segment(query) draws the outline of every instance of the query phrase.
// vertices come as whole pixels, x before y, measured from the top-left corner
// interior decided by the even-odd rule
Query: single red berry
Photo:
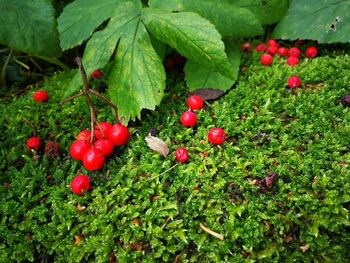
[[[92,79],[99,79],[103,77],[103,72],[99,69],[97,69],[93,71],[90,76]]]
[[[286,62],[289,66],[293,67],[299,64],[299,60],[298,57],[290,56],[292,57],[288,57],[286,61]]]
[[[278,53],[278,47],[276,46],[269,46],[268,49],[268,54],[272,55],[273,56]]]
[[[226,139],[226,134],[224,130],[220,128],[212,128],[208,133],[208,141],[213,144],[216,145],[222,144]]]
[[[90,182],[90,178],[87,176],[82,174],[77,176],[72,180],[71,185],[72,192],[78,195],[82,195],[84,191],[88,191],[91,189]]]
[[[188,98],[187,102],[188,106],[191,110],[199,110],[204,106],[204,102],[200,96],[194,95],[189,98]]]
[[[188,159],[189,158],[187,150],[184,148],[178,148],[176,151],[176,156],[177,160],[181,163],[185,163]]]
[[[294,47],[293,47],[289,49],[288,52],[288,56],[290,57],[294,56],[295,57],[299,57],[301,53],[301,52],[298,48]]]
[[[280,57],[286,57],[288,53],[288,49],[284,47],[280,47],[278,50],[278,53]]]
[[[292,89],[294,89],[300,86],[301,82],[299,78],[295,76],[293,76],[289,78],[288,81],[288,86]]]
[[[35,102],[44,102],[48,100],[48,96],[47,92],[43,90],[38,90],[40,91],[36,91],[33,95],[33,98]]]
[[[241,51],[251,53],[253,50],[252,44],[250,42],[246,42],[242,44],[241,47]]]
[[[278,47],[280,46],[278,42],[276,40],[272,39],[270,39],[270,41],[269,39],[267,43],[268,47],[269,47],[273,46]]]
[[[70,147],[70,154],[73,159],[78,160],[82,160],[84,156],[88,149],[90,149],[91,145],[89,140],[78,140],[74,142],[73,142]]]
[[[181,123],[184,127],[194,127],[197,123],[197,118],[196,114],[191,111],[187,111],[183,113],[180,119]]]
[[[94,171],[98,170],[102,168],[105,162],[105,158],[101,151],[93,147],[92,147],[86,151],[83,158],[83,164],[85,168],[86,169],[90,171]]]
[[[266,66],[271,64],[273,60],[273,57],[269,54],[263,54],[260,59],[261,60],[261,64]]]
[[[110,131],[112,128],[113,127],[110,123],[106,122],[102,122],[95,126],[95,135],[97,139],[108,138]]]
[[[42,143],[41,139],[38,137],[32,137],[28,139],[26,143],[26,147],[29,152],[31,150],[38,151]]]
[[[316,47],[308,47],[305,53],[306,57],[310,58],[311,59],[315,58],[318,54],[318,51]]]
[[[91,135],[91,132],[88,130],[84,130],[80,132],[77,136],[77,140],[89,140]]]
[[[109,132],[108,137],[114,144],[116,146],[126,145],[128,142],[130,138],[129,129],[125,126],[121,124],[118,123],[118,124],[113,125]]]
[[[101,151],[104,156],[107,157],[111,156],[113,153],[114,149],[114,145],[112,141],[111,140],[102,138],[102,139],[97,140],[94,144],[95,148]]]
[[[256,51],[258,52],[262,52],[262,53],[266,51],[266,47],[265,44],[260,44],[256,47]]]

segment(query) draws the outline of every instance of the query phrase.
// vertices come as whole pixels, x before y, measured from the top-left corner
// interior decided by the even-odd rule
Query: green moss
[[[83,99],[59,107],[60,95],[68,84],[71,73],[58,74],[46,81],[43,88],[49,92],[50,100],[43,104],[35,104],[31,98],[34,88],[21,98],[16,98],[7,105],[1,103],[1,148],[0,153],[1,187],[0,261],[24,261],[53,260],[60,262],[105,262],[114,255],[121,262],[131,262],[141,259],[145,262],[174,261],[179,254],[184,262],[260,262],[344,262],[350,258],[349,218],[350,160],[350,110],[337,103],[340,97],[349,92],[349,75],[350,55],[324,52],[315,60],[303,60],[297,68],[289,68],[282,59],[276,58],[272,67],[261,67],[258,54],[243,57],[243,63],[250,66],[248,71],[242,74],[236,87],[224,97],[198,112],[198,128],[184,129],[178,121],[186,106],[186,89],[182,83],[170,80],[167,94],[157,112],[144,112],[140,123],[131,123],[132,139],[129,145],[118,150],[101,171],[91,173],[84,170],[82,165],[68,157],[69,147],[78,132],[89,127],[89,111]],[[45,141],[54,140],[61,144],[63,154],[60,159],[48,160],[41,151],[35,159],[25,148],[26,139],[33,134],[32,125]],[[144,139],[152,126],[160,130],[159,137],[168,143],[171,154],[165,159],[148,148]],[[92,191],[81,197],[72,194],[69,185],[73,177],[83,171],[92,177]],[[228,141],[221,146],[211,146],[206,139],[207,130],[215,126],[224,128],[228,135]],[[174,151],[179,147],[186,147],[190,155],[190,162],[175,167],[162,175],[157,176],[175,164]],[[265,178],[271,172],[278,174],[278,180],[270,190],[263,192],[251,181]],[[303,83],[296,95],[286,89],[287,78],[296,73]],[[199,226],[199,222],[223,235],[225,240],[221,241],[207,234]],[[100,104],[100,120],[113,122],[113,116],[109,109]],[[141,251],[133,250],[131,244],[143,245]],[[83,212],[77,209],[77,204],[87,207]],[[304,253],[300,247],[310,246]]]

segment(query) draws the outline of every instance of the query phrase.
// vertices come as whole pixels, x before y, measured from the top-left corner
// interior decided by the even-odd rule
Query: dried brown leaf
[[[309,244],[307,244],[303,246],[300,246],[300,248],[302,251],[304,253],[308,251],[310,247]]]
[[[77,207],[77,210],[81,212],[85,210],[87,208],[84,206],[79,205],[81,204],[77,204],[76,209]]]
[[[169,149],[165,142],[159,138],[149,135],[148,134],[145,138],[146,141],[149,148],[157,152],[163,156],[163,157],[167,157],[167,156],[169,153]]]
[[[191,96],[195,95],[199,96],[204,100],[214,100],[219,98],[224,95],[224,91],[215,89],[199,89],[195,91],[190,93],[189,95]]]
[[[141,243],[137,242],[133,243],[130,244],[130,249],[133,251],[142,251],[142,247]]]
[[[83,237],[79,235],[75,235],[74,238],[74,245],[79,245],[84,241],[84,237]]]

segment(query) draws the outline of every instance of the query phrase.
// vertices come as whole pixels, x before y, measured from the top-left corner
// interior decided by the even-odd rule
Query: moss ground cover
[[[86,173],[81,164],[68,157],[69,146],[79,131],[89,127],[89,111],[82,98],[62,106],[58,105],[59,95],[67,84],[71,73],[57,74],[43,84],[50,97],[48,103],[36,104],[31,97],[32,93],[1,104],[0,202],[0,261],[85,262],[152,262],[156,261],[195,262],[343,262],[350,259],[349,214],[350,190],[350,108],[344,108],[339,102],[340,97],[348,93],[350,85],[350,56],[343,51],[322,51],[318,59],[303,60],[297,68],[288,67],[282,59],[275,58],[272,67],[262,67],[257,53],[243,56],[243,72],[236,87],[225,96],[198,112],[198,126],[192,129],[185,128],[178,122],[181,115],[186,109],[187,90],[178,79],[169,80],[167,93],[158,112],[144,113],[142,122],[131,124],[132,138],[128,146],[120,148],[100,172]],[[25,142],[33,133],[33,127],[44,141],[55,141],[61,143],[62,157],[52,160],[47,158],[42,151],[35,155],[26,151]],[[159,137],[167,143],[172,154],[165,159],[155,152],[149,150],[144,139],[151,127],[159,130]],[[93,189],[84,196],[74,196],[69,187],[71,180],[82,172],[91,176]],[[209,145],[206,138],[207,132],[212,127],[222,127],[228,135],[227,142],[220,146]],[[189,161],[161,174],[177,163],[173,153],[181,146],[189,151]],[[296,95],[286,88],[288,77],[296,74],[303,82]],[[257,182],[272,174],[278,177],[270,189],[261,187]],[[113,122],[111,111],[101,105],[99,120]],[[225,237],[222,241],[204,232],[200,227],[200,223]]]

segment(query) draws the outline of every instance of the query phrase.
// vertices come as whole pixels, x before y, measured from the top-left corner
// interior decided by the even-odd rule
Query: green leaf
[[[143,14],[143,19],[149,31],[160,40],[166,43],[176,50],[182,55],[195,62],[211,67],[221,73],[230,78],[234,78],[235,74],[227,59],[224,49],[224,44],[221,40],[221,36],[210,22],[196,14],[191,12],[171,13],[157,9],[147,8]]]
[[[247,37],[259,35],[263,33],[263,30],[259,22],[255,16],[250,10],[236,6],[227,1],[205,0],[197,1],[199,0],[188,0],[184,1],[178,0],[163,1],[159,0],[155,0],[150,3],[152,7],[175,11],[185,11],[194,12],[209,20],[210,22],[214,24],[217,29],[223,37],[227,36],[240,37]]]
[[[350,6],[350,1],[328,0],[309,0],[311,1],[293,0],[285,18],[276,26],[272,36],[276,38],[295,40],[293,39],[306,39],[317,40],[321,43],[350,42],[350,18],[349,14]]]
[[[84,53],[83,60],[83,64],[88,77],[89,77],[93,70],[104,67],[108,62],[112,55],[116,47],[118,41],[122,34],[124,34],[124,28],[131,20],[136,18],[140,15],[140,11],[136,9],[132,4],[127,2],[119,5],[115,11],[118,16],[112,17],[109,22],[105,29],[95,32],[87,44]],[[80,72],[77,73],[71,82],[69,87],[66,91],[64,97],[68,97],[74,92],[79,89],[82,84],[82,78]]]
[[[276,23],[280,21],[284,16],[289,6],[289,0],[271,0],[267,1],[255,0],[227,0],[236,6],[240,6],[249,10],[257,17],[261,24],[268,25]]]
[[[159,104],[163,96],[165,85],[165,72],[161,61],[158,55],[152,46],[149,36],[145,27],[139,18],[135,18],[123,28],[125,33],[121,39],[118,48],[116,59],[113,65],[112,72],[109,81],[109,94],[112,101],[117,104],[120,116],[124,116],[128,120],[136,117],[140,118],[140,113],[143,108],[154,110],[155,106]]]
[[[228,3],[225,3],[225,1],[207,0],[203,0],[199,1],[195,0],[190,0],[188,1],[184,1],[185,10],[198,13],[198,14],[212,22],[223,37],[231,36],[234,37],[249,37],[263,34],[263,29],[259,22],[253,13],[247,9],[238,7]]]
[[[12,48],[21,51],[37,55],[52,57],[58,57],[62,54],[59,45],[58,33],[56,27],[55,11],[49,1],[44,0],[28,1],[0,0],[0,8],[1,12],[0,19],[0,43],[7,45]]]
[[[166,0],[168,1],[160,0],[149,0],[149,6],[153,8],[157,8],[169,11],[184,11],[184,9],[183,0]]]
[[[230,63],[235,73],[235,77],[234,80],[228,78],[217,72],[213,71],[208,68],[189,60],[186,64],[184,69],[185,73],[185,78],[187,85],[190,90],[194,90],[204,88],[215,89],[219,89],[225,91],[232,87],[232,86],[237,79],[239,70],[240,60],[240,53],[239,49],[235,44],[231,43],[226,43],[226,52]]]
[[[63,50],[65,50],[80,45],[82,42],[90,37],[96,28],[113,15],[115,11],[119,9],[119,5],[125,2],[133,2],[136,7],[141,7],[139,1],[135,0],[117,0],[119,1],[111,0],[76,0],[65,7],[62,13],[58,19],[58,30],[60,34],[60,43]]]

